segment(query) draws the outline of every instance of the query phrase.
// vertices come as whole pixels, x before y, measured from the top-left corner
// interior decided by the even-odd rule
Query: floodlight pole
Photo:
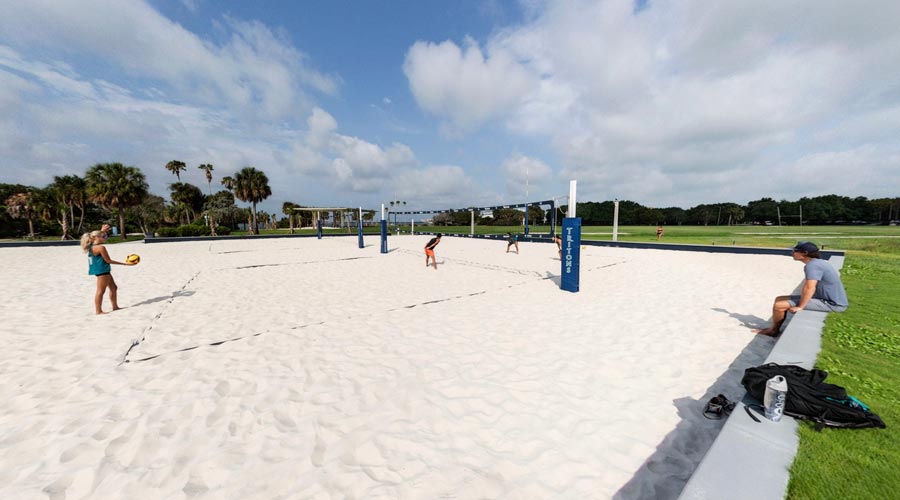
[[[615,199],[614,202],[614,211],[613,228],[612,241],[617,241],[618,230],[619,210],[619,200]]]

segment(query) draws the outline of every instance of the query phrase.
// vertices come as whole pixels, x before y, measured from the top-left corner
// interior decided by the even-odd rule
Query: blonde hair
[[[80,240],[80,245],[84,253],[87,253],[90,246],[94,238],[100,236],[102,233],[102,231],[96,230],[89,233],[84,233]]]

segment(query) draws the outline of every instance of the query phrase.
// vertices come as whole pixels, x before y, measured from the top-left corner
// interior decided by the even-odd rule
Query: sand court
[[[555,245],[520,243],[521,254],[505,254],[506,242],[447,237],[437,248],[438,271],[424,266],[426,236],[390,237],[390,253],[381,255],[374,237],[360,250],[355,238],[245,240],[156,244],[128,243],[109,247],[114,260],[139,252],[142,264],[129,268],[114,266],[122,310],[98,318],[92,315],[93,278],[86,276],[86,258],[76,247],[3,249],[2,279],[17,290],[3,305],[0,396],[7,406],[0,416],[0,497],[15,498],[637,498],[676,496],[721,426],[701,416],[704,401],[719,392],[737,396],[741,369],[762,361],[774,341],[753,336],[748,327],[769,318],[772,296],[793,289],[802,278],[802,269],[786,257],[586,247],[583,253],[580,293],[559,291],[560,264]]]

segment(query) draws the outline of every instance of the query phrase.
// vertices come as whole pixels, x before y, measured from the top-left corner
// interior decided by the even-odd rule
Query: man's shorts
[[[811,298],[803,310],[827,312],[844,312],[848,307],[835,304],[816,298]],[[799,295],[792,295],[789,299],[790,306],[797,306],[801,298]]]
[[[425,249],[425,252],[426,256],[434,257],[435,255],[433,250],[429,249]]]

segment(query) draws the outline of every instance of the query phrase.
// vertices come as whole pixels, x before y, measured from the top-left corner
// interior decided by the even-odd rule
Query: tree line
[[[221,177],[220,184],[224,188],[213,194],[212,187],[214,165],[202,164],[197,167],[203,171],[208,185],[206,195],[199,187],[181,180],[180,176],[188,169],[183,161],[172,160],[164,167],[177,178],[169,187],[170,201],[150,193],[145,175],[139,168],[118,163],[97,164],[87,169],[84,176],[73,175],[55,176],[49,185],[42,187],[0,183],[0,200],[4,200],[6,210],[0,211],[0,237],[34,237],[38,235],[51,235],[66,239],[77,239],[82,232],[97,228],[104,222],[114,222],[123,238],[136,230],[146,234],[183,225],[201,226],[197,233],[214,235],[229,228],[220,224],[246,220],[250,234],[258,233],[259,223],[272,224],[276,217],[272,214],[257,211],[257,204],[271,196],[272,192],[266,173],[253,167],[242,168],[237,174]],[[286,202],[284,210],[290,217],[292,227],[295,213],[287,207],[298,205]],[[249,209],[235,206],[235,199],[251,204]]]
[[[762,198],[743,205],[731,202],[698,205],[687,209],[676,207],[657,208],[645,206],[630,200],[619,200],[619,225],[727,225],[744,224],[777,225],[880,224],[896,223],[900,218],[900,197],[871,199],[864,197],[853,198],[831,194],[817,197],[804,197],[794,201],[785,200],[777,201],[772,198]],[[612,226],[615,214],[615,203],[611,201],[578,203],[576,212],[583,225]],[[514,209],[496,209],[489,218],[476,211],[475,220],[477,225],[497,225],[504,226],[523,225],[525,212]],[[468,209],[437,214],[432,219],[436,225],[469,225],[472,218]],[[532,205],[529,209],[529,224],[549,224],[552,217],[552,212]],[[568,207],[563,205],[556,208],[556,222],[560,223]]]
[[[163,167],[177,178],[169,187],[169,200],[149,192],[145,176],[139,168],[118,163],[97,164],[87,169],[84,176],[73,175],[55,176],[49,185],[42,187],[0,183],[0,200],[4,200],[6,210],[0,212],[0,237],[52,235],[65,239],[75,239],[84,231],[98,227],[101,223],[115,221],[119,232],[126,238],[128,232],[153,233],[191,225],[192,234],[215,234],[228,231],[239,222],[246,221],[250,234],[257,234],[261,223],[270,226],[275,223],[276,215],[257,211],[257,204],[270,197],[272,193],[266,173],[253,167],[245,167],[235,174],[222,177],[219,182],[223,189],[212,193],[214,165],[199,164],[207,183],[207,194],[198,186],[181,180],[181,176],[188,168],[184,161],[172,160]],[[744,205],[730,202],[698,205],[687,209],[676,207],[656,208],[625,200],[619,202],[619,225],[729,225],[733,224],[812,225],[841,224],[887,224],[900,219],[900,197],[872,199],[831,195],[777,201],[772,198],[760,198]],[[613,225],[614,201],[578,203],[577,212],[584,225]],[[476,224],[510,226],[524,224],[524,212],[516,209],[495,209],[490,215],[475,212]],[[472,214],[467,210],[435,214],[433,222],[439,225],[470,225]],[[300,213],[294,210],[303,206],[286,200],[281,207],[290,231],[303,224]],[[535,205],[528,208],[529,224],[548,224],[554,214]],[[560,222],[568,207],[557,207],[556,220]],[[236,207],[235,199],[251,204],[249,208]],[[366,211],[363,219],[371,220],[374,212]],[[342,218],[355,216],[352,212],[337,214]]]

